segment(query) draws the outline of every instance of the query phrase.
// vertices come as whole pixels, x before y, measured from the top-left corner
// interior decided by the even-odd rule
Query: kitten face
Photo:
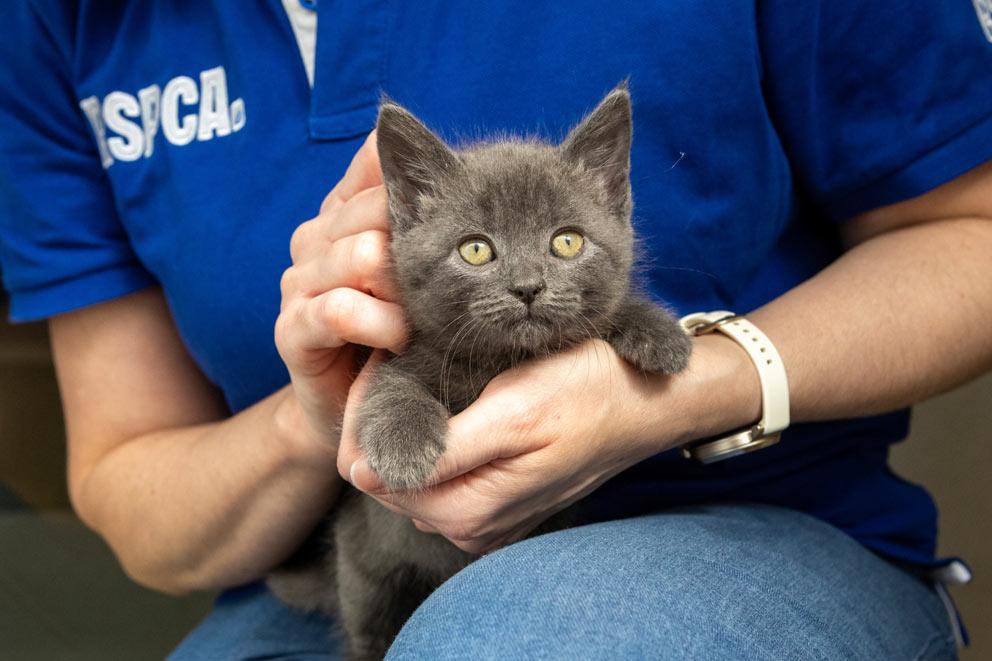
[[[407,112],[392,104],[383,105],[379,123],[379,147],[393,226],[392,252],[398,282],[411,323],[420,338],[459,355],[536,354],[554,351],[596,335],[628,291],[632,254],[629,181],[630,109],[626,89],[615,90],[559,147],[533,142],[505,141],[453,152]]]

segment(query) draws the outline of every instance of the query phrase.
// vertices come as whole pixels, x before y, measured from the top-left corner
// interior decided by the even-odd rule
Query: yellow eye
[[[463,260],[469,264],[476,266],[480,266],[491,261],[495,257],[491,245],[485,240],[476,238],[463,242],[459,248],[459,253]]]
[[[571,259],[577,256],[581,251],[584,243],[584,239],[582,235],[576,231],[572,230],[565,230],[557,234],[552,238],[551,245],[551,252],[558,257],[565,259]]]

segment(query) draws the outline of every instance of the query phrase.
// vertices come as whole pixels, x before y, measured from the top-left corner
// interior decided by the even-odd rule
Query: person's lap
[[[874,658],[954,658],[955,650],[947,615],[936,593],[916,578],[879,559],[844,534],[808,516],[776,508],[740,505],[707,506],[577,528],[526,540],[480,559],[444,584],[415,613],[393,644],[389,659],[502,658]],[[291,658],[336,658],[327,619],[299,614],[283,606],[259,585],[224,594],[214,612],[173,652],[172,659]]]

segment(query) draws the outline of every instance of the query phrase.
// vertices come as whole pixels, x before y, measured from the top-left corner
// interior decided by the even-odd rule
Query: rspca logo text
[[[187,145],[194,140],[205,141],[226,136],[241,130],[246,122],[245,103],[240,97],[229,102],[226,74],[222,65],[200,72],[198,81],[184,75],[170,79],[162,89],[156,83],[138,90],[137,96],[121,91],[112,91],[101,100],[96,95],[80,100],[79,105],[90,123],[96,138],[103,167],[108,168],[117,161],[134,161],[140,158],[147,158],[153,155],[156,137],[159,131],[170,144],[178,146]]]

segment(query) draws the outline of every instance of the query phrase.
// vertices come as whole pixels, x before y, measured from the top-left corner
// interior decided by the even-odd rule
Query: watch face
[[[683,456],[687,459],[691,458],[706,464],[713,463],[774,445],[780,440],[781,434],[775,433],[760,437],[757,426],[745,430],[716,439],[707,439],[690,443],[682,448]]]

